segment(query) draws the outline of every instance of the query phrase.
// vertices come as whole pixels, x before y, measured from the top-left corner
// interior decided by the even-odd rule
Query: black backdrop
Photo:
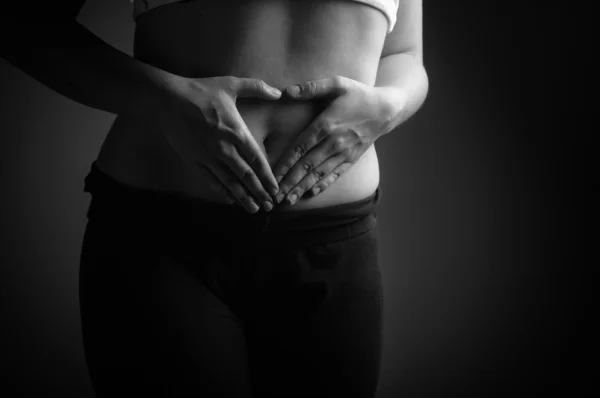
[[[564,187],[573,183],[569,171],[570,147],[578,123],[565,124],[565,93],[573,73],[564,32],[568,11],[519,1],[424,1],[425,62],[430,78],[430,92],[423,109],[400,129],[377,143],[381,167],[383,196],[379,216],[382,233],[381,264],[385,280],[385,351],[378,397],[444,397],[541,396],[553,391],[578,396],[577,390],[590,385],[595,368],[575,360],[578,325],[586,313],[568,307],[567,281],[577,263],[567,243],[573,231],[566,228],[571,213]],[[2,338],[0,357],[2,384],[15,397],[61,396],[93,397],[83,360],[77,297],[78,258],[89,197],[82,191],[84,179],[114,116],[82,106],[50,91],[5,62],[0,60],[0,131],[2,206],[1,284]],[[131,55],[133,27],[128,1],[89,0],[78,19],[106,41]]]

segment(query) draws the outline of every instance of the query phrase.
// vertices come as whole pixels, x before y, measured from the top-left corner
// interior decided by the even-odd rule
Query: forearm
[[[176,82],[177,76],[142,62],[121,52],[103,41],[78,22],[63,24],[44,38],[38,37],[22,42],[7,43],[5,38],[0,56],[8,62],[45,86],[77,102],[115,114],[129,116],[144,119],[152,109],[156,109],[165,91]]]
[[[377,74],[375,86],[384,99],[384,103],[392,109],[393,115],[388,131],[392,131],[418,111],[424,102],[427,95],[429,83],[427,74],[421,60],[416,56],[410,53],[399,53],[384,57],[380,61]]]

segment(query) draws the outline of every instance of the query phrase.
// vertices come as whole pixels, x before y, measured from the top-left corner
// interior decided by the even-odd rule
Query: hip
[[[131,246],[135,240],[140,241],[140,247],[161,247],[168,250],[185,251],[198,247],[199,243],[215,240],[209,247],[218,242],[237,242],[242,246],[258,250],[288,247],[288,249],[347,241],[372,230],[377,226],[376,215],[382,190],[378,186],[374,193],[362,199],[323,208],[304,209],[290,213],[276,207],[272,212],[247,213],[244,209],[166,192],[141,189],[120,183],[101,171],[94,161],[85,180],[84,191],[90,193],[92,199],[87,211],[88,227],[105,231],[105,238],[111,240],[122,233],[125,246]],[[115,252],[122,251],[118,247]]]
[[[117,118],[106,137],[96,161],[97,166],[101,171],[120,183],[139,189],[165,192],[213,203],[226,203],[208,187],[214,178],[209,172],[202,168],[192,169],[183,162],[159,132],[151,131],[134,122]],[[293,206],[285,205],[279,206],[282,211],[291,211],[315,208],[324,208],[363,199],[373,194],[379,185],[379,166],[375,145],[372,145],[350,169],[318,196],[313,197],[308,194],[298,200]],[[295,139],[297,134],[285,134],[271,135],[261,132],[260,128],[251,129],[257,141],[273,167],[283,151]],[[267,140],[269,144],[265,147]]]

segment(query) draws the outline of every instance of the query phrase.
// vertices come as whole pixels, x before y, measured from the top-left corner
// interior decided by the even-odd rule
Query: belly
[[[137,21],[134,42],[134,57],[164,70],[187,77],[232,76],[261,78],[274,87],[282,88],[295,83],[341,75],[374,86],[379,59],[388,22],[381,12],[365,4],[345,1],[324,1],[258,0],[254,1],[199,1],[164,5],[142,14]],[[118,116],[112,126],[98,156],[98,166],[119,181],[142,188],[177,192],[211,201],[220,201],[206,188],[210,176],[201,171],[187,168],[158,132],[149,130],[132,120]],[[276,102],[244,98],[237,101],[238,111],[273,167],[288,146],[327,105],[322,99],[303,101],[285,99]],[[318,196],[301,198],[290,210],[320,207],[362,199],[374,192],[380,182],[376,152],[373,145],[349,171]]]

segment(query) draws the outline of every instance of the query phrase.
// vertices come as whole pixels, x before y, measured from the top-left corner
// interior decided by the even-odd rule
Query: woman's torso
[[[373,7],[357,2],[325,0],[318,1],[308,0],[210,0],[166,4],[143,13],[137,19],[134,43],[134,57],[167,71],[187,77],[231,76],[260,78],[270,85],[281,89],[291,84],[340,75],[373,86],[388,23],[383,13]],[[97,161],[99,168],[119,181],[139,188],[170,191],[217,202],[221,202],[207,187],[210,176],[199,170],[193,171],[187,168],[164,139],[133,120],[117,116],[101,148]],[[286,99],[276,101],[244,98],[237,101],[238,111],[273,167],[286,148],[325,107],[323,100],[302,101]],[[351,168],[326,190],[317,196],[301,198],[290,210],[323,207],[362,199],[374,192],[380,182],[376,149],[372,145]]]

